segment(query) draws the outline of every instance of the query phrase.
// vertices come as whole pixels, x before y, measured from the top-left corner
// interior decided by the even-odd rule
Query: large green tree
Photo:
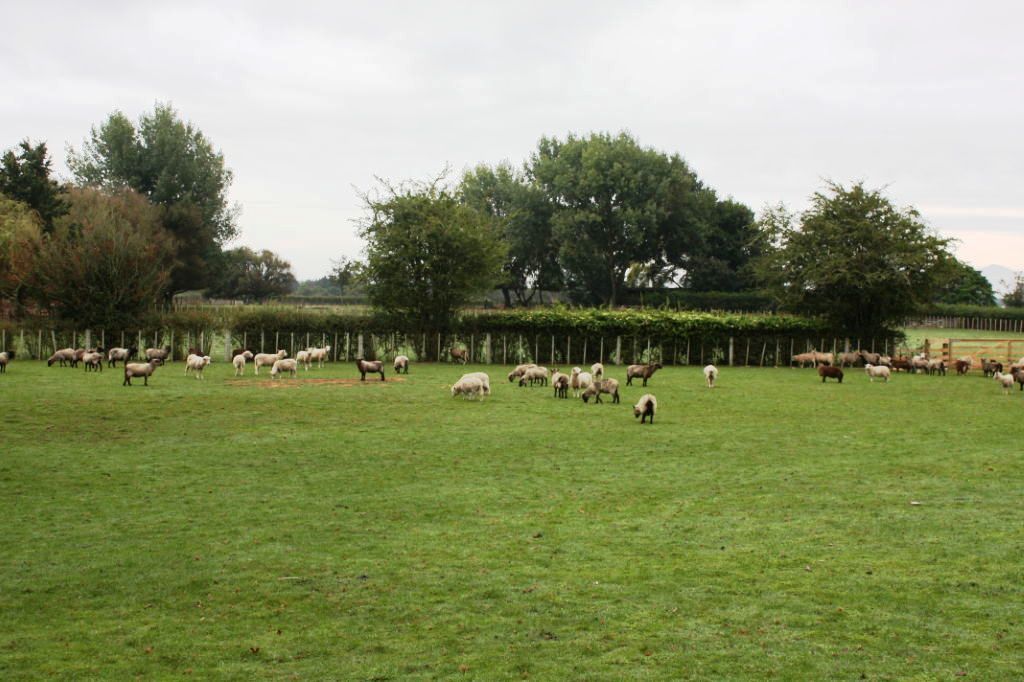
[[[43,223],[38,213],[26,204],[0,195],[0,299],[20,301],[23,288],[31,272],[34,252],[43,233]]]
[[[19,144],[17,154],[14,149],[6,151],[0,160],[0,193],[11,199],[21,202],[37,212],[42,222],[43,232],[52,232],[54,220],[67,212],[64,188],[52,177],[51,161],[45,142],[34,145],[27,139]]]
[[[178,245],[177,259],[170,286],[171,292],[205,287],[213,277],[221,247],[236,236],[238,207],[229,202],[228,191],[233,178],[232,173],[225,165],[223,154],[190,122],[182,120],[170,104],[158,103],[152,112],[142,114],[136,124],[117,110],[101,124],[92,128],[80,151],[69,150],[68,164],[79,184],[109,189],[128,187],[140,193],[162,209],[161,222],[174,236]]]
[[[628,270],[638,264],[652,271],[685,268],[688,256],[698,251],[703,239],[713,226],[716,200],[678,155],[668,155],[639,145],[630,135],[598,133],[585,137],[569,136],[564,140],[543,137],[530,161],[530,174],[552,203],[554,235],[560,247],[559,256],[569,287],[577,299],[616,305]]]
[[[499,284],[507,306],[530,304],[536,295],[546,289],[559,289],[562,284],[562,274],[558,259],[559,247],[552,230],[553,205],[538,186],[532,183],[526,175],[505,162],[494,167],[480,165],[464,174],[458,189],[459,198],[466,204],[488,216],[508,250],[503,269],[504,276]]]
[[[218,282],[210,290],[211,295],[261,302],[273,297],[286,295],[294,290],[298,284],[292,272],[290,263],[269,250],[256,251],[245,246],[227,251],[223,255],[223,263]]]
[[[754,261],[764,253],[754,212],[747,206],[730,199],[716,201],[706,222],[700,245],[686,260],[685,288],[700,291],[737,291],[755,287]]]
[[[777,247],[759,261],[758,271],[763,283],[784,308],[826,318],[840,330],[861,335],[880,332],[899,325],[922,305],[933,301],[938,290],[948,278],[955,261],[948,249],[949,241],[938,236],[924,224],[915,209],[897,207],[878,190],[867,189],[861,182],[848,187],[830,181],[824,190],[811,196],[811,207],[796,219],[783,209],[768,210],[762,218],[762,227]]]
[[[42,304],[62,319],[81,327],[138,328],[138,317],[158,301],[167,286],[175,252],[174,240],[161,225],[160,211],[142,196],[128,189],[110,191],[76,187],[69,192],[69,212],[55,221],[53,233],[42,238],[36,251],[31,280],[34,293]]]
[[[486,216],[464,204],[451,192],[439,186],[440,180],[430,183],[413,183],[396,187],[386,185],[378,192],[365,196],[367,215],[361,227],[361,236],[366,242],[366,259],[363,278],[371,303],[377,308],[417,327],[440,331],[446,331],[458,309],[492,288],[502,278],[501,267],[505,258],[505,248]]]
[[[989,306],[996,306],[996,297],[991,283],[981,272],[957,259],[950,266],[948,277],[940,286],[936,295],[935,302],[949,304]]]

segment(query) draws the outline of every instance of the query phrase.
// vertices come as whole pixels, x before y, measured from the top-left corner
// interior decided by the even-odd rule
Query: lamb
[[[250,350],[244,350],[234,355],[232,362],[235,368],[235,376],[240,376],[244,375],[244,367],[247,360],[252,360],[254,356]]]
[[[309,370],[311,362],[311,352],[309,348],[305,350],[300,350],[296,355],[295,359],[299,364],[303,365],[304,370],[307,371]]]
[[[610,394],[613,398],[612,402],[616,404],[620,402],[619,389],[619,382],[613,378],[593,382],[582,394],[583,402],[587,403],[590,397],[594,397],[596,403],[602,403],[601,396],[602,393]]]
[[[538,382],[543,386],[547,386],[549,382],[549,372],[547,368],[538,366],[534,366],[526,370],[520,379],[519,386],[526,386],[528,381],[531,387]]]
[[[107,358],[107,367],[116,367],[117,361],[128,362],[126,361],[133,359],[138,354],[138,350],[135,346],[127,348],[119,347],[112,348],[108,351]]]
[[[657,406],[657,401],[654,395],[650,394],[644,394],[634,407],[634,416],[641,418],[641,424],[644,424],[648,417],[652,426]]]
[[[627,380],[626,385],[631,386],[633,377],[641,377],[643,381],[642,385],[646,388],[648,380],[657,370],[662,368],[661,363],[650,363],[646,365],[630,365],[627,369]]]
[[[85,371],[98,371],[102,372],[103,366],[103,359],[104,357],[102,353],[93,351],[88,351],[83,354],[81,361],[85,364]]]
[[[59,362],[59,367],[64,367],[66,362],[72,367],[76,367],[78,362],[77,357],[76,350],[71,348],[66,348],[64,349],[56,350],[53,355],[51,355],[47,362],[47,366],[52,366],[55,362]]]
[[[873,365],[870,363],[865,363],[865,369],[866,373],[869,377],[870,381],[873,382],[874,378],[883,378],[886,384],[889,382],[890,376],[890,369],[883,365]]]
[[[164,364],[171,353],[171,347],[165,347],[163,348],[147,348],[144,352],[147,361],[158,360],[160,364]]]
[[[15,358],[16,353],[12,350],[7,350],[0,353],[0,373],[6,373],[6,368],[8,363]]]
[[[144,385],[148,386],[148,377],[152,375],[155,371],[156,367],[162,363],[160,359],[154,358],[145,363],[124,363],[124,378],[123,385],[132,386],[131,379],[134,377],[144,377]]]
[[[536,367],[537,365],[533,363],[527,363],[525,364],[520,364],[513,370],[508,374],[508,378],[509,384],[521,377],[525,371],[533,367]]]
[[[826,378],[836,378],[841,385],[843,378],[843,372],[841,368],[825,365],[820,365],[818,368],[818,373],[822,379],[822,383],[826,383]]]
[[[714,365],[710,364],[705,367],[703,371],[708,388],[714,388],[715,381],[717,380],[719,372],[717,368]]]
[[[1004,394],[1009,395],[1009,392],[1013,386],[1015,380],[1013,374],[1004,374],[1000,371],[995,371],[993,374],[993,378],[1003,386]]]
[[[397,355],[394,360],[394,370],[397,375],[403,373],[408,374],[410,359],[404,355]]]
[[[556,369],[553,373],[551,379],[551,384],[554,389],[554,397],[559,398],[567,398],[570,379],[568,375],[560,372]]]
[[[327,345],[323,348],[314,348],[308,349],[310,361],[317,363],[318,368],[322,368],[324,364],[329,358],[329,354],[331,349],[331,345]]]
[[[467,349],[460,349],[452,348],[450,351],[451,358],[457,362],[461,362],[462,365],[468,363],[469,353]]]
[[[288,372],[292,378],[296,378],[296,373],[298,362],[296,359],[282,359],[275,360],[271,369],[271,379],[275,380],[280,373],[284,372]]]
[[[573,392],[573,397],[580,397],[581,393],[593,384],[594,380],[591,374],[586,372],[582,372],[579,367],[573,367],[570,379],[570,387]]]
[[[451,387],[451,396],[463,395],[464,399],[469,399],[482,397],[483,393],[483,382],[476,377],[465,375]]]
[[[276,353],[272,354],[268,353],[256,353],[253,359],[254,363],[254,374],[258,376],[260,367],[266,365],[271,365],[278,360],[286,358],[288,354],[286,350],[281,349]]]
[[[593,364],[591,368],[591,373],[593,377],[598,379],[602,379],[604,374],[604,367],[602,363],[598,362]]]
[[[483,395],[485,396],[490,395],[491,392],[488,373],[483,372],[475,372],[464,374],[462,378],[474,378],[481,381],[483,388]]]
[[[185,375],[187,376],[190,372],[194,372],[197,379],[204,379],[204,375],[203,373],[206,366],[210,364],[211,360],[210,356],[206,355],[191,354],[187,357],[186,362]]]
[[[368,361],[361,358],[356,359],[356,365],[361,375],[361,381],[365,381],[365,377],[367,373],[379,373],[382,382],[385,381],[385,376],[383,368],[383,362],[379,361]]]

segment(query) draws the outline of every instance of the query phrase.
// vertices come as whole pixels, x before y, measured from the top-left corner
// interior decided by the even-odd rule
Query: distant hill
[[[1000,297],[1009,291],[1012,283],[1015,279],[1016,271],[1001,265],[992,264],[979,269],[982,273],[990,282],[997,296]]]

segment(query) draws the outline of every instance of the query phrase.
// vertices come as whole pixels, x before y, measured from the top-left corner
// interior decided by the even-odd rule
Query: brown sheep
[[[838,383],[842,383],[844,374],[841,368],[827,365],[820,365],[818,368],[818,373],[822,379],[822,383],[825,383],[826,378],[833,378],[837,379]]]
[[[361,381],[365,381],[365,377],[367,373],[379,373],[382,382],[385,381],[384,366],[382,361],[368,361],[361,358],[356,359],[356,365],[361,375]]]
[[[583,392],[582,397],[584,404],[588,402],[590,397],[594,397],[596,403],[602,403],[601,394],[605,393],[613,396],[612,402],[616,404],[620,402],[619,389],[619,383],[616,379],[610,378],[608,379],[598,380],[593,383]]]
[[[467,349],[459,349],[453,348],[450,350],[450,354],[453,361],[460,362],[467,365],[469,357],[469,353]]]

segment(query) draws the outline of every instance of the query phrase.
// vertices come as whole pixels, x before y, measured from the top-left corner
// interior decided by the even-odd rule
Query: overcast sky
[[[937,231],[960,240],[958,255],[978,267],[994,263],[1024,270],[1024,5],[1019,3],[893,2],[556,3],[422,3],[211,3],[4,3],[0,54],[0,149],[26,138],[47,141],[64,176],[65,145],[80,146],[90,127],[118,108],[134,119],[157,101],[169,101],[221,148],[235,177],[230,196],[242,206],[240,244],[275,250],[291,261],[300,280],[328,273],[331,260],[361,250],[352,220],[362,214],[356,190],[372,188],[375,175],[395,180],[433,176],[447,164],[456,172],[478,163],[522,162],[542,135],[628,130],[645,145],[682,155],[707,184],[757,210],[772,201],[800,210],[825,178],[885,186],[896,203],[916,206]]]

